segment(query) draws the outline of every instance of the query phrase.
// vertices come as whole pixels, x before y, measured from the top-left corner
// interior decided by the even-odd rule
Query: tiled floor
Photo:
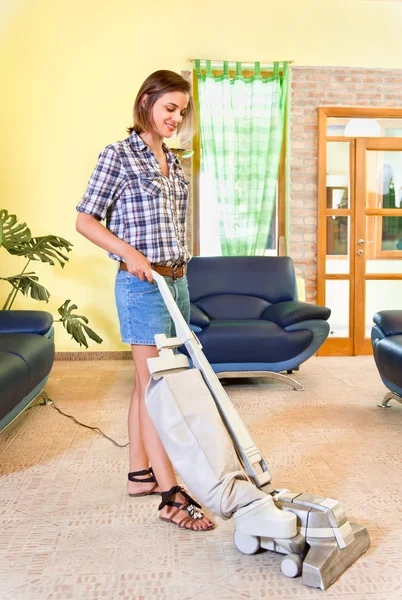
[[[72,599],[183,600],[282,599],[316,597],[351,599],[395,600],[402,597],[402,405],[392,402],[392,409],[384,410],[375,406],[385,393],[371,357],[353,358],[312,358],[296,376],[307,390],[298,393],[283,385],[263,380],[234,381],[225,387],[270,465],[275,487],[286,487],[294,491],[307,491],[341,500],[349,518],[368,527],[373,546],[325,592],[303,586],[300,579],[286,579],[280,572],[280,556],[267,551],[250,557],[239,553],[232,542],[233,523],[220,521],[215,531],[191,533],[157,520],[158,497],[133,499],[126,495],[127,449],[117,448],[108,440],[60,415],[53,407],[39,406],[29,409],[0,436],[0,600]],[[95,425],[123,444],[126,440],[126,416],[132,382],[132,369],[130,361],[55,362],[47,388],[48,394],[61,409],[87,424]]]

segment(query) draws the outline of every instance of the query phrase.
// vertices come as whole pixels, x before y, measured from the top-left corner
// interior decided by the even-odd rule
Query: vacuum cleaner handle
[[[176,303],[163,276],[152,270],[152,275],[158,286],[165,304],[175,325],[176,335],[180,340],[184,344],[191,339],[194,339],[194,336]]]
[[[152,269],[152,275],[158,286],[166,306],[174,322],[176,330],[176,335],[185,346],[195,367],[202,373],[204,380],[214,399],[218,409],[240,457],[247,472],[258,487],[263,487],[268,494],[271,490],[271,477],[266,462],[256,446],[233,404],[223,388],[216,374],[202,351],[202,346],[197,338],[190,329],[179,309],[172,295],[164,278]]]

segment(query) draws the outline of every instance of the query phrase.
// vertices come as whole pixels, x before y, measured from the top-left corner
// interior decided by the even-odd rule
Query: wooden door
[[[402,309],[402,109],[377,109],[322,107],[319,111],[318,196],[317,303],[331,307],[330,334],[320,351],[320,355],[355,355],[372,353],[370,335],[375,311],[390,309]],[[366,117],[377,119],[377,124],[389,137],[354,137],[346,135],[345,123],[353,119],[360,120]],[[329,135],[328,121],[332,119],[336,125],[333,129],[342,135]]]
[[[375,312],[388,309],[402,309],[402,138],[363,138],[356,140],[356,187],[355,232],[353,249],[355,253],[355,280],[354,355],[372,353],[370,335]]]

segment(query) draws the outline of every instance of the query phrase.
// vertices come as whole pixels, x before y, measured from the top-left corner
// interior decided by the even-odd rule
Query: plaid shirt
[[[84,197],[77,206],[77,211],[86,213],[106,222],[107,229],[145,255],[151,263],[169,266],[180,265],[189,261],[191,257],[186,245],[186,215],[189,191],[189,184],[175,155],[163,143],[163,148],[166,154],[170,177],[165,177],[154,154],[134,131],[127,139],[108,146],[100,153],[97,164],[91,176]],[[124,259],[109,252],[110,257],[119,261]]]

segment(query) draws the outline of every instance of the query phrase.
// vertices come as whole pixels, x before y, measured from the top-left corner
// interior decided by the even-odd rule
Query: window
[[[193,141],[193,253],[203,255],[222,255],[220,236],[220,220],[222,208],[216,198],[216,181],[212,169],[206,170],[201,168],[202,154],[202,149],[200,141],[200,132],[198,132]],[[285,254],[286,218],[286,116],[283,121],[281,133],[283,140],[277,177],[275,200],[270,217],[271,223],[265,246],[265,253],[269,255]],[[242,205],[241,198],[242,190],[238,189],[238,196],[239,200],[236,209],[236,219],[243,219],[242,211],[247,212],[247,206]],[[197,78],[194,71],[193,82],[194,96],[198,107],[198,93]],[[242,70],[242,77],[253,77],[254,71]],[[274,72],[261,71],[261,75],[264,79],[272,76]],[[225,71],[214,69],[213,73],[214,77],[220,77]],[[237,74],[233,71],[229,71],[230,79]],[[241,188],[242,182],[235,184]],[[205,68],[201,73],[205,74]],[[236,223],[234,219],[234,228]]]

